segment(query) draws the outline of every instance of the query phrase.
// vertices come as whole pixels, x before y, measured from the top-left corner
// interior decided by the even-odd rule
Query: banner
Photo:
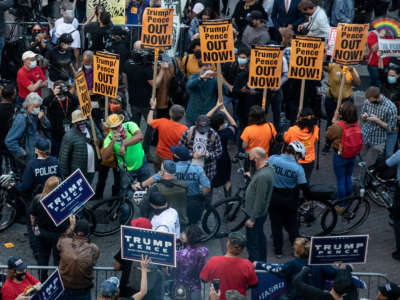
[[[126,24],[125,7],[125,0],[109,0],[105,1],[93,0],[87,0],[86,5],[86,19],[90,18],[94,12],[96,6],[100,4],[101,5],[105,8],[105,11],[109,12],[111,15],[111,19],[113,24]],[[96,22],[96,19],[92,20]]]
[[[282,63],[283,51],[281,51],[280,47],[264,46],[253,46],[251,50],[251,54],[249,72],[249,79],[248,86],[251,88],[255,88],[266,89],[264,88],[279,89],[280,87],[280,81],[282,74]]]
[[[75,83],[81,110],[84,117],[86,117],[86,118],[91,115],[92,108],[90,95],[88,89],[86,80],[85,75],[83,71],[79,71],[75,76]]]
[[[305,36],[295,36],[292,41],[291,46],[291,51],[288,77],[296,79],[315,80],[322,80],[322,70],[324,54],[324,39],[322,38]]]
[[[117,94],[118,87],[119,65],[119,58],[117,55],[108,53],[101,52],[97,52],[94,56],[93,67],[93,93],[99,94],[107,97],[116,98]]]
[[[234,41],[232,24],[227,20],[223,20],[219,21],[202,21],[199,27],[201,50],[201,59],[203,63],[217,63],[234,62],[235,60]]]
[[[160,48],[167,49],[172,46],[173,38],[173,19],[174,11],[173,9],[151,8],[146,8],[143,15],[142,26],[142,30],[141,41],[143,48]]]
[[[378,41],[378,45],[379,51],[383,52],[382,53],[382,58],[387,57],[400,57],[400,39],[383,39],[379,38]]]
[[[369,235],[352,235],[348,236],[338,236],[316,237],[312,237],[309,258],[309,265],[321,265],[339,263],[365,263],[367,258],[368,243]]]
[[[362,61],[364,57],[364,52],[367,40],[369,24],[353,24],[339,23],[337,29],[336,40],[334,50],[332,57],[334,62],[341,64],[351,65],[355,65]]]
[[[55,300],[62,296],[64,292],[64,288],[60,274],[58,268],[57,268],[55,272],[52,273],[42,285],[40,291],[39,291],[30,299],[33,300]]]
[[[336,39],[337,29],[336,27],[331,27],[330,30],[330,32],[328,40],[328,44],[327,55],[331,56],[333,52],[335,44]]]
[[[50,193],[40,200],[40,202],[57,227],[60,224],[70,216],[75,211],[82,206],[94,195],[94,191],[82,173],[80,169],[77,169]]]
[[[165,266],[176,267],[176,248],[175,235],[170,233],[160,232],[153,230],[125,226],[121,226],[121,257],[128,260],[141,261],[141,256],[143,255],[151,258],[151,263]]]
[[[269,300],[276,299],[274,300],[280,299],[281,296],[286,293],[286,283],[285,279],[283,279],[273,274],[262,271],[261,272],[256,270],[256,273],[258,278],[258,282],[257,287],[252,289],[252,295],[251,300]]]

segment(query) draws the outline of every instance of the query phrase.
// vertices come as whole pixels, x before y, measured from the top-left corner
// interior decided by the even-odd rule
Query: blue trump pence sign
[[[338,263],[366,263],[369,235],[350,235],[348,236],[338,236],[316,237],[312,237],[309,258],[309,265],[322,265]]]
[[[64,288],[61,277],[60,276],[58,268],[56,271],[52,273],[48,279],[43,283],[41,288],[40,291],[35,294],[31,299],[32,300],[55,300],[59,298],[64,292]]]
[[[73,213],[83,205],[94,195],[94,191],[82,173],[80,169],[77,169],[55,189],[53,191],[40,201],[42,205],[57,227],[59,225],[64,221]]]
[[[137,227],[121,226],[121,255],[123,259],[138,261],[141,261],[141,256],[148,256],[153,264],[163,265],[172,267],[176,267],[176,248],[175,235],[170,233],[160,232],[153,230],[138,228]]]
[[[273,274],[269,273],[265,271],[256,271],[258,279],[258,283],[256,287],[252,289],[252,295],[251,299],[254,300],[274,300],[272,299],[278,300],[286,291],[286,283],[285,279],[283,279]]]

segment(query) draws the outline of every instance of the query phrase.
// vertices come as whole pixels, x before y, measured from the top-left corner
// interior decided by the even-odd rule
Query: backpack
[[[176,58],[173,58],[172,61],[173,62],[175,71],[174,76],[171,81],[170,90],[170,96],[173,104],[178,104],[183,106],[186,107],[188,102],[189,96],[187,91],[186,90],[186,80],[187,82],[186,76],[184,72],[180,71]],[[186,72],[187,61],[188,63],[188,58],[187,57],[184,67]]]
[[[267,123],[271,133],[271,138],[269,147],[268,156],[274,155],[278,155],[282,153],[283,148],[284,144],[278,133],[275,138],[273,135],[273,131],[270,123]]]
[[[342,121],[340,121],[336,124],[342,128],[341,148],[340,155],[344,158],[353,158],[357,156],[361,151],[363,143],[362,134],[357,121],[354,125],[348,126]]]

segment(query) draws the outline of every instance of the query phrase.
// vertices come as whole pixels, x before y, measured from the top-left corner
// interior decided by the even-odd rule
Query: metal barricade
[[[121,276],[121,271],[115,270],[111,267],[94,267],[94,274],[93,287],[91,291],[91,295],[93,300],[97,299],[100,291],[101,283],[105,280],[113,276],[120,278]],[[39,278],[39,273],[38,275],[39,270],[49,270],[49,276],[57,267],[55,266],[28,266],[27,268],[28,272],[34,276],[35,278]],[[0,265],[0,274],[7,274],[7,265]]]

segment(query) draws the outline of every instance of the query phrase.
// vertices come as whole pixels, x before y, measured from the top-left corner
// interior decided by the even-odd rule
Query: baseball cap
[[[38,138],[35,144],[35,148],[36,148],[40,151],[44,152],[45,151],[49,151],[50,149],[50,144],[49,140],[42,138]]]
[[[165,160],[163,163],[163,167],[166,172],[170,174],[175,174],[176,172],[176,166],[175,162],[174,162],[171,160]]]
[[[102,282],[100,292],[102,296],[111,297],[115,296],[118,291],[118,290],[120,283],[119,279],[116,277],[112,277]]]
[[[203,134],[207,132],[209,130],[210,126],[210,122],[209,118],[205,115],[199,115],[196,120],[195,125],[196,123],[196,128],[199,132]]]
[[[398,299],[400,296],[400,287],[396,284],[392,282],[388,282],[385,286],[379,286],[378,289],[382,295],[389,298],[390,299]]]
[[[22,56],[22,61],[23,61],[30,58],[34,58],[38,55],[36,54],[32,51],[25,51]]]
[[[195,14],[199,14],[203,11],[205,7],[204,6],[201,2],[197,2],[194,6],[192,10]]]
[[[186,161],[191,159],[192,158],[189,151],[186,146],[181,145],[179,146],[170,146],[170,151],[174,154],[182,161]]]
[[[88,235],[90,232],[90,226],[87,220],[85,219],[81,219],[77,221],[74,231],[75,233],[79,233],[80,232],[84,234],[84,235]]]
[[[241,293],[236,290],[230,290],[226,291],[225,295],[227,300],[245,300],[245,298]]]
[[[131,222],[131,226],[141,228],[148,229],[152,229],[152,225],[149,219],[145,218],[142,217],[142,218],[133,219]]]
[[[150,204],[152,204],[156,206],[164,206],[166,203],[167,202],[165,197],[159,191],[155,190],[154,190],[152,191],[151,191],[149,199],[150,200]]]
[[[17,256],[12,256],[14,257],[10,257],[8,261],[8,269],[12,269],[18,271],[22,271],[26,269],[27,267],[27,266],[24,262],[21,257]]]
[[[346,294],[346,293],[350,292],[352,288],[354,285],[352,278],[351,272],[349,270],[345,269],[339,269],[337,273],[333,283],[333,287],[336,292],[340,295]]]
[[[232,232],[228,235],[228,239],[231,245],[234,246],[238,246],[242,248],[244,248],[246,244],[246,240],[245,236],[241,233],[237,231],[236,232]]]

